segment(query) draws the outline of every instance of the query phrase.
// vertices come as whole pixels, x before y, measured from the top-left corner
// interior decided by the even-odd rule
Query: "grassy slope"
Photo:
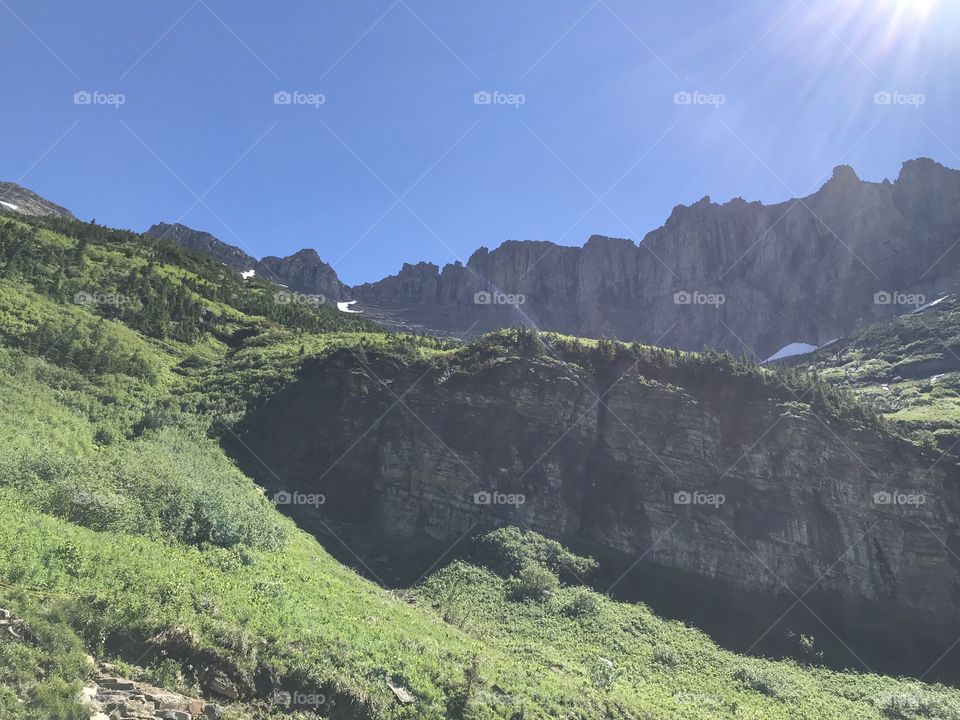
[[[946,451],[958,452],[955,444],[960,438],[960,300],[951,296],[942,302],[917,314],[908,314],[874,326],[825,348],[815,354],[795,361],[798,366],[813,366],[827,381],[852,390],[904,433]]]
[[[87,671],[84,654],[131,663],[130,672],[188,692],[201,693],[205,667],[217,667],[241,684],[245,702],[236,717],[266,714],[267,707],[255,699],[257,678],[272,674],[289,690],[324,694],[337,702],[328,712],[341,717],[496,718],[580,717],[693,718],[960,718],[960,692],[916,683],[736,657],[691,628],[658,619],[642,606],[620,604],[581,588],[558,587],[536,600],[514,600],[510,581],[481,567],[455,562],[404,594],[385,591],[341,565],[278,513],[206,436],[215,416],[236,417],[293,375],[302,359],[350,345],[442,362],[455,351],[436,342],[386,335],[338,318],[268,317],[249,314],[260,288],[246,289],[208,264],[176,253],[156,271],[175,284],[190,278],[192,298],[202,298],[222,323],[197,315],[179,330],[151,327],[136,308],[129,316],[103,319],[110,310],[64,303],[80,285],[101,291],[136,263],[146,266],[158,251],[140,248],[136,238],[112,239],[118,247],[92,242],[79,272],[58,289],[40,269],[45,260],[4,267],[0,295],[0,399],[8,410],[0,418],[0,604],[28,621],[28,642],[0,641],[0,718],[79,718],[70,698]],[[552,339],[561,353],[597,352],[594,361],[614,362],[626,347]],[[510,352],[506,334],[457,353],[460,366],[482,363],[492,354]],[[394,702],[386,680],[411,688],[417,701],[405,707]],[[33,241],[73,251],[76,242],[46,230]],[[756,376],[754,369],[692,358],[693,363]],[[75,336],[36,338],[41,325]],[[179,643],[149,643],[157,636],[181,638]],[[665,359],[652,352],[650,361],[660,367]],[[332,332],[304,331],[322,325]]]

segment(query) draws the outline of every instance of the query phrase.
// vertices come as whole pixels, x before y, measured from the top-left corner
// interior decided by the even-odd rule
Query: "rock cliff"
[[[261,259],[256,267],[258,275],[270,280],[274,280],[283,284],[298,292],[314,295],[321,295],[330,302],[349,298],[349,290],[339,279],[332,267],[323,261],[313,249],[304,249],[290,256],[282,258],[269,256]]]
[[[479,524],[511,523],[574,543],[586,542],[726,586],[767,594],[786,592],[838,599],[848,608],[862,605],[918,625],[951,624],[960,583],[958,519],[960,470],[952,461],[936,459],[873,425],[845,420],[822,409],[809,395],[727,369],[645,362],[631,369],[629,362],[599,370],[579,361],[554,359],[551,354],[512,353],[432,365],[346,351],[304,366],[298,381],[266,403],[250,418],[243,438],[259,459],[250,469],[275,488],[325,495],[321,512],[330,521],[357,523],[397,539],[423,534],[450,542]]]
[[[957,285],[960,256],[960,173],[924,158],[905,163],[896,182],[861,182],[851,167],[841,166],[820,190],[809,196],[770,206],[738,199],[719,205],[705,198],[690,206],[677,206],[663,226],[651,232],[637,245],[629,240],[594,236],[581,248],[559,246],[545,242],[507,242],[492,251],[482,248],[463,265],[405,265],[398,275],[353,288],[353,295],[364,304],[387,308],[417,324],[449,331],[472,329],[475,334],[506,324],[523,324],[590,337],[607,335],[696,349],[710,346],[767,357],[791,342],[823,343],[875,321],[910,310],[892,302],[874,302],[877,293],[934,295]],[[477,292],[495,294],[492,302],[476,302]]]

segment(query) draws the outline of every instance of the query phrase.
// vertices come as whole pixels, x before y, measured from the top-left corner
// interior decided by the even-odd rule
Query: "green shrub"
[[[734,679],[739,681],[751,689],[765,696],[781,700],[784,692],[784,680],[773,672],[752,666],[745,666],[736,670],[733,675]]]
[[[588,588],[579,587],[572,590],[568,601],[563,609],[564,613],[570,617],[577,618],[589,617],[595,615],[600,608],[601,596]]]
[[[511,526],[495,530],[476,539],[471,554],[471,559],[478,564],[485,566],[504,577],[515,575],[527,564],[534,563],[546,568],[556,574],[569,576],[571,580],[581,580],[597,568],[597,562],[591,558],[577,555],[568,550],[559,543],[532,531],[524,531],[516,527]]]
[[[559,585],[559,580],[556,574],[547,568],[533,562],[527,562],[520,570],[517,576],[511,580],[511,594],[515,599],[540,601],[556,590]]]

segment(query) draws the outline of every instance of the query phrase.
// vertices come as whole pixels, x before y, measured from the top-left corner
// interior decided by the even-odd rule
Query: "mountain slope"
[[[52,215],[65,218],[74,218],[73,214],[68,210],[45,199],[32,191],[13,183],[7,182],[0,182],[0,209],[11,210],[25,216],[39,216]]]
[[[830,382],[853,391],[904,432],[941,451],[958,455],[960,440],[960,303],[954,294],[931,299],[927,304],[888,321],[882,322],[826,346],[816,352],[791,361],[798,367],[811,367]]]
[[[275,286],[245,283],[218,263],[154,238],[50,218],[27,222],[0,218],[0,396],[9,410],[0,419],[5,440],[0,457],[0,605],[23,623],[0,639],[0,716],[14,720],[86,717],[72,698],[92,670],[82,654],[116,663],[124,675],[230,706],[230,719],[277,717],[291,700],[309,717],[396,718],[642,717],[816,719],[960,718],[960,691],[918,682],[839,672],[804,664],[737,657],[686,625],[662,620],[642,605],[615,602],[583,587],[565,571],[590,572],[591,564],[526,533],[486,538],[472,552],[420,557],[424,582],[402,592],[389,592],[338,563],[311,537],[282,517],[253,482],[238,471],[210,436],[226,435],[298,381],[303,366],[348,352],[379,352],[399,363],[451,356],[455,349],[435,340],[377,333],[369,324],[324,308],[270,304]],[[133,275],[141,296],[120,284]]]
[[[171,224],[161,222],[152,226],[145,234],[172,241],[189,250],[197,252],[203,252],[236,272],[245,272],[254,268],[256,264],[256,259],[239,249],[220,240],[209,233],[191,229],[179,223]]]

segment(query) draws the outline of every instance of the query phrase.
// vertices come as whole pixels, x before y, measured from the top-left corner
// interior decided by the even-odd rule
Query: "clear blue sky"
[[[143,230],[157,220],[179,221],[206,230],[259,256],[315,247],[351,285],[394,273],[404,261],[448,262],[510,239],[543,239],[576,246],[595,233],[639,239],[665,220],[673,206],[708,195],[721,202],[736,196],[772,202],[807,193],[822,184],[836,163],[852,164],[864,179],[895,177],[903,160],[923,155],[960,168],[960,95],[956,91],[960,61],[960,8],[948,0],[676,0],[652,3],[621,0],[488,0],[470,3],[447,0],[171,0],[167,2],[0,0],[0,61],[3,66],[0,179],[17,181],[101,224]],[[124,94],[123,106],[74,104],[77,91]],[[323,105],[275,105],[275,91],[324,95]],[[473,103],[480,90],[523,96],[523,105]],[[676,104],[677,92],[699,93],[691,104]],[[897,93],[890,104],[876,104],[877,92]]]

